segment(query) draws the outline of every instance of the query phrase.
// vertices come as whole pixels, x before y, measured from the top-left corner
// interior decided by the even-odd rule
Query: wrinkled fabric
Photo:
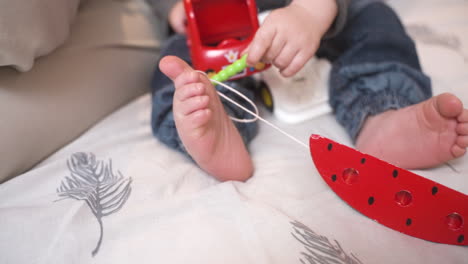
[[[381,63],[367,63],[347,66],[337,69],[335,68],[332,75],[333,90],[330,92],[334,94],[330,99],[330,103],[334,109],[336,118],[344,127],[352,139],[356,139],[363,124],[368,116],[375,115],[391,109],[397,109],[412,105],[431,97],[430,79],[420,72],[406,65],[395,62]]]

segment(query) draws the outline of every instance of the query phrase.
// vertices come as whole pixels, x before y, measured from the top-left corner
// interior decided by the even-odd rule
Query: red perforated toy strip
[[[333,191],[353,208],[372,219],[388,227],[411,236],[434,242],[457,245],[468,245],[466,222],[468,218],[468,196],[435,182],[366,154],[360,152],[348,147],[317,135],[311,135],[310,140],[310,149],[313,160],[320,174]]]

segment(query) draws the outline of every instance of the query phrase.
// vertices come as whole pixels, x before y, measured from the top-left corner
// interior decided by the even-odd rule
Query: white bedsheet
[[[220,183],[200,170],[182,155],[165,147],[152,136],[149,124],[150,112],[150,95],[145,95],[108,117],[79,138],[53,155],[28,173],[0,185],[0,263],[261,263],[359,263],[468,263],[468,248],[434,243],[405,235],[378,224],[351,208],[331,191],[318,174],[307,151],[268,126],[261,124],[259,134],[252,143],[250,148],[256,167],[255,176],[245,183],[237,182]],[[416,40],[424,71],[432,77],[435,95],[448,90],[457,94],[468,107],[468,3],[462,0],[434,0],[414,1],[396,0],[390,2],[401,15],[410,32]],[[352,142],[330,114],[296,125],[281,123],[266,113],[262,113],[272,122],[305,142],[313,132],[348,145]],[[99,196],[107,207],[101,208],[76,200],[90,189],[72,183],[72,169],[81,168],[82,175],[100,172],[91,168],[94,161],[101,162],[113,171],[105,177],[115,185]],[[449,162],[454,169],[444,166],[416,173],[468,195],[468,156]],[[60,189],[62,182],[74,187],[70,190]],[[71,198],[65,199],[59,194],[68,194]],[[90,179],[87,186],[94,185]],[[103,193],[106,186],[101,185]]]

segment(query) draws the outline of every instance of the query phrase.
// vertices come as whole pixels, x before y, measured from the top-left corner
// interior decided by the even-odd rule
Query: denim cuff
[[[354,143],[364,123],[368,117],[393,109],[399,109],[413,104],[403,96],[396,94],[391,91],[386,91],[379,95],[371,94],[364,96],[358,100],[344,113],[336,116],[338,120],[343,126],[350,136]]]
[[[186,153],[186,150],[178,134],[175,124],[172,107],[173,107],[173,99],[175,88],[173,84],[171,83],[159,89],[154,92],[152,98],[152,102],[151,125],[153,134],[157,138],[163,143],[169,147],[177,150],[183,153]]]
[[[368,63],[351,65],[344,67],[332,69],[330,85],[331,89],[330,103],[335,113],[336,118],[341,125],[343,125],[353,141],[355,141],[367,117],[381,113],[391,109],[397,109],[416,104],[425,100],[432,96],[432,92],[430,79],[423,73],[404,64],[393,62],[386,62],[382,63]]]

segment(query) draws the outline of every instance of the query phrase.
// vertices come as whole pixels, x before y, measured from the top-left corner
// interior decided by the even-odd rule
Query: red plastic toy
[[[468,196],[406,170],[397,167],[376,158],[317,135],[311,135],[310,140],[310,151],[314,162],[321,176],[334,192],[352,207],[363,214],[381,224],[408,235],[435,242],[456,245],[468,245],[468,229],[465,222],[468,218]]]
[[[257,14],[257,8],[254,0],[184,0],[184,4],[187,17],[187,38],[193,65],[195,69],[203,71],[207,73],[209,77],[241,58],[241,53],[249,44],[253,38],[255,33],[259,26]],[[267,65],[260,63],[254,67],[248,67],[239,73],[230,78],[232,80],[247,76],[265,69]]]

